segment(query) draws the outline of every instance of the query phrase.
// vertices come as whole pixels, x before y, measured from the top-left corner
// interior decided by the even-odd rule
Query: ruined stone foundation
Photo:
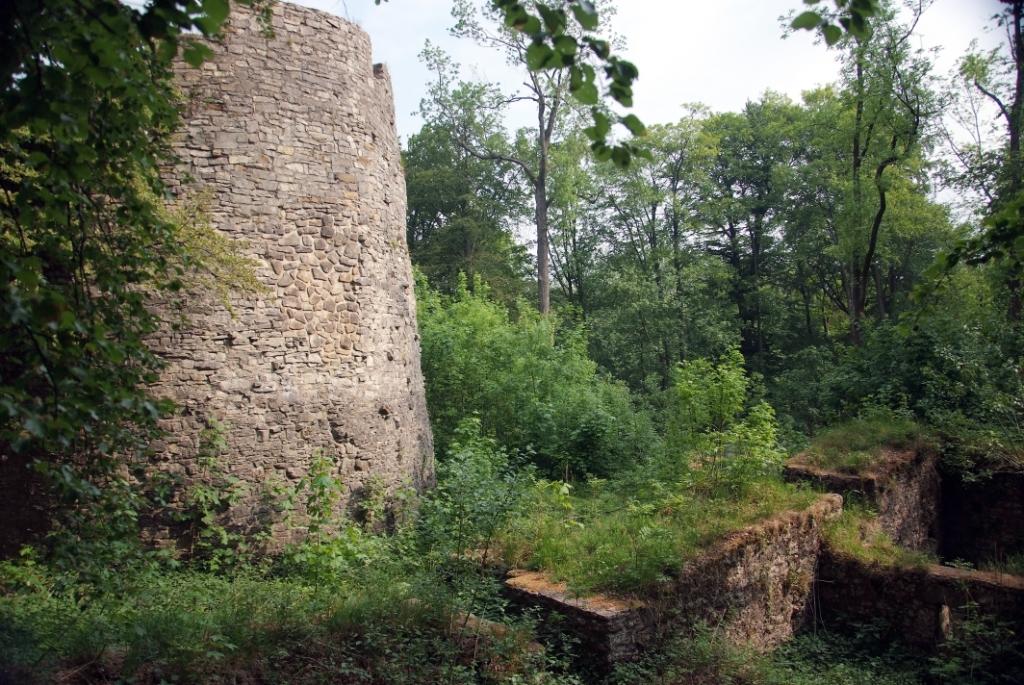
[[[176,193],[209,192],[212,225],[227,236],[244,242],[266,291],[257,296],[233,298],[229,307],[210,294],[198,293],[189,301],[185,328],[163,332],[152,342],[169,364],[156,390],[178,402],[180,413],[165,424],[169,435],[158,450],[166,468],[194,475],[200,434],[212,419],[223,424],[228,447],[221,460],[229,472],[253,484],[301,480],[318,452],[335,460],[336,474],[353,494],[369,483],[422,485],[432,479],[432,445],[421,373],[411,265],[404,237],[406,199],[388,72],[380,65],[372,65],[370,39],[360,28],[329,14],[277,2],[273,7],[272,36],[265,35],[252,11],[235,4],[222,44],[212,46],[216,54],[198,69],[181,66],[179,80],[187,105],[176,151],[182,162],[169,181]]]

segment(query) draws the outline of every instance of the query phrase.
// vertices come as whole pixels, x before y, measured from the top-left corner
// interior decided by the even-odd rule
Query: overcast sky
[[[701,102],[718,111],[734,111],[769,88],[799,99],[801,92],[837,78],[834,57],[806,31],[783,39],[779,16],[802,7],[800,0],[618,0],[618,13],[611,25],[626,39],[625,55],[640,67],[634,111],[648,124],[678,120],[684,103]],[[449,36],[451,0],[392,0],[377,7],[372,0],[297,0],[301,4],[331,12],[360,24],[372,38],[375,61],[387,63],[392,76],[400,136],[404,139],[418,130],[422,122],[416,113],[430,75],[417,59],[426,39],[438,44],[464,65],[464,77],[507,82],[511,74],[500,56]],[[999,0],[937,0],[918,25],[917,40],[925,47],[941,46],[940,71],[945,73],[974,37],[991,46],[1000,36],[986,31],[991,16],[998,10]]]

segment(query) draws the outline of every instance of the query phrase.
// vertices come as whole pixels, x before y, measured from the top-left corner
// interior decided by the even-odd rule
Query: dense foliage
[[[169,160],[169,141],[179,119],[171,63],[178,53],[195,65],[210,51],[199,39],[215,35],[227,14],[227,1],[154,2],[139,11],[114,0],[89,0],[82,2],[11,2],[0,13],[0,34],[6,47],[0,72],[0,332],[4,352],[0,361],[0,452],[11,455],[14,467],[41,475],[59,515],[53,541],[78,547],[100,540],[92,553],[102,557],[111,550],[102,541],[116,530],[131,542],[140,503],[132,482],[140,477],[141,456],[156,431],[156,419],[171,407],[150,396],[145,386],[154,380],[160,363],[145,342],[159,320],[145,304],[153,297],[172,299],[187,286],[212,281],[254,288],[250,266],[227,240],[212,231],[203,219],[201,197],[170,208],[159,172]]]
[[[769,91],[737,113],[715,113],[695,104],[678,123],[650,126],[637,143],[645,153],[624,169],[596,162],[588,156],[579,118],[568,106],[551,131],[547,198],[555,308],[585,329],[589,356],[652,406],[662,409],[679,363],[720,357],[736,345],[776,413],[788,444],[832,422],[880,407],[909,412],[925,422],[1014,442],[1021,419],[1019,309],[1011,235],[1019,224],[1012,208],[1015,134],[1016,33],[1009,31],[1009,56],[1000,52],[967,55],[953,81],[943,82],[934,72],[931,55],[914,47],[913,32],[922,7],[900,14],[890,2],[871,6],[871,25],[818,8],[794,19],[795,28],[820,28],[842,67],[838,83],[806,93],[800,103]],[[453,123],[456,133],[468,125],[491,149],[515,156],[523,134],[506,132],[492,105],[500,97],[486,85],[462,81],[454,65],[434,51],[430,63],[444,84],[424,110],[430,127]],[[1000,103],[1005,126],[975,145],[942,111],[985,112],[974,96]],[[505,192],[528,203],[531,190],[516,165],[492,162],[491,168]],[[952,211],[934,199],[944,183],[965,190],[973,180],[984,201]],[[443,267],[440,258],[421,252],[416,259],[435,287],[450,289],[450,281],[431,275]],[[1009,29],[1019,25],[1013,2],[996,20]],[[407,155],[421,157],[425,142],[413,137]],[[423,211],[411,183],[410,218]],[[495,286],[502,294],[516,290],[499,277]],[[492,258],[507,263],[510,252],[501,247]],[[454,228],[460,215],[451,213],[445,220]],[[515,209],[504,217],[514,225]]]
[[[200,64],[229,9],[226,0],[154,0],[140,10],[113,0],[12,1],[0,9],[0,98],[0,455],[48,482],[56,519],[47,540],[0,564],[0,681],[127,682],[577,683],[572,644],[536,646],[530,618],[513,615],[498,591],[493,564],[541,569],[575,589],[642,596],[669,583],[684,562],[731,532],[783,510],[804,507],[817,495],[779,478],[786,449],[809,444],[808,458],[831,468],[857,473],[885,448],[941,444],[948,469],[969,480],[994,469],[1021,468],[1024,415],[1021,260],[1024,2],[1004,0],[994,21],[1007,34],[1006,50],[965,54],[952,81],[943,83],[913,36],[924,3],[809,0],[786,24],[819,32],[841,65],[839,80],[794,100],[768,91],[735,113],[689,105],[680,121],[649,126],[606,105],[629,105],[637,69],[619,57],[610,3],[456,1],[454,33],[500,51],[523,68],[526,89],[513,93],[462,79],[457,64],[430,45],[422,52],[435,78],[422,110],[427,122],[403,152],[409,196],[407,241],[416,266],[423,367],[437,453],[437,486],[427,493],[386,490],[374,480],[346,513],[334,455],[322,452],[296,486],[245,483],[224,468],[219,424],[211,420],[189,479],[145,469],[157,419],[170,408],[145,391],[160,365],[144,341],[162,323],[145,304],[201,289],[220,295],[258,287],[247,259],[209,227],[201,194],[170,198],[160,178],[177,118],[171,61]],[[1008,626],[968,606],[958,633],[929,658],[883,648],[869,625],[855,635],[807,634],[766,658],[727,645],[712,627],[696,626],[609,678],[609,682],[841,683],[1016,682],[1019,658]],[[827,529],[830,546],[875,564],[924,564],[936,558],[902,549],[881,531],[875,512],[855,504]],[[137,526],[141,513],[180,532],[178,552],[142,549]],[[244,532],[228,526],[224,515],[256,486],[268,516]],[[986,100],[996,109],[990,134],[955,131],[956,113],[982,117]],[[507,106],[523,100],[537,125],[509,132]],[[536,225],[536,254],[518,239],[528,218]],[[288,541],[271,555],[263,545],[273,525]],[[965,199],[953,208],[937,200],[944,188]],[[999,571],[1019,572],[1020,555],[1002,559]],[[537,278],[539,312],[524,299]],[[615,140],[613,121],[637,137]]]
[[[441,454],[445,454],[461,421],[467,416],[478,416],[483,430],[508,448],[522,453],[547,474],[567,478],[591,474],[607,476],[658,450],[658,440],[645,413],[636,409],[626,387],[600,373],[596,364],[587,357],[585,337],[580,329],[570,323],[563,326],[555,316],[542,317],[521,302],[514,317],[503,306],[491,300],[480,282],[471,293],[464,280],[451,297],[435,292],[421,280],[418,291],[422,354],[428,401],[435,439]]]

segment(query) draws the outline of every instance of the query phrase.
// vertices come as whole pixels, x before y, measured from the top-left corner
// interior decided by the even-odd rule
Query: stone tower
[[[272,36],[265,35],[252,11],[235,3],[222,44],[212,46],[216,54],[198,69],[181,68],[178,81],[188,104],[176,151],[182,162],[170,181],[172,189],[211,193],[210,218],[216,229],[247,244],[266,293],[232,300],[230,310],[212,296],[197,293],[188,304],[186,328],[161,333],[153,342],[169,364],[155,391],[176,401],[181,412],[165,425],[169,436],[157,449],[169,468],[192,473],[200,434],[211,418],[223,423],[228,447],[222,459],[230,472],[246,481],[300,480],[317,452],[334,458],[339,478],[355,493],[371,479],[392,486],[404,482],[420,487],[432,479],[432,444],[421,374],[412,273],[404,236],[406,199],[388,71],[372,64],[370,39],[362,30],[338,17],[280,2],[273,5]]]

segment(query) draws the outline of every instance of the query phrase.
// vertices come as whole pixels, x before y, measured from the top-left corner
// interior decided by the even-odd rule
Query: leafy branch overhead
[[[790,25],[795,29],[819,31],[829,47],[836,44],[846,32],[858,39],[864,39],[870,31],[869,18],[877,13],[879,9],[878,0],[835,0],[835,10],[808,10],[796,16]],[[806,5],[819,5],[823,0],[803,0]]]
[[[513,0],[492,0],[492,4],[503,13],[505,24],[529,36],[531,43],[526,53],[527,65],[530,70],[569,69],[570,94],[579,102],[590,106],[594,124],[584,130],[598,159],[602,161],[611,160],[621,167],[627,167],[632,157],[646,154],[631,142],[609,143],[609,137],[613,124],[612,117],[598,107],[599,95],[596,69],[581,58],[586,52],[596,57],[607,81],[607,96],[625,107],[633,106],[633,83],[638,77],[638,70],[632,63],[613,54],[608,41],[589,34],[599,27],[598,12],[590,0],[573,0],[564,8],[554,8],[538,3],[532,3],[536,13],[530,12],[524,4]],[[631,114],[617,117],[618,122],[628,129],[633,136],[644,135],[645,127],[638,117]],[[574,19],[582,31],[579,39],[569,33],[569,25]]]
[[[527,67],[532,71],[567,69],[569,74],[569,91],[578,102],[590,106],[593,125],[584,129],[596,158],[601,161],[611,160],[620,167],[627,167],[633,157],[646,157],[648,153],[630,140],[619,142],[609,140],[615,123],[626,128],[633,137],[641,136],[647,131],[642,121],[634,114],[620,115],[612,114],[600,106],[601,96],[599,87],[598,68],[603,74],[607,83],[605,96],[625,107],[633,106],[633,85],[639,73],[634,63],[614,55],[610,42],[593,34],[599,27],[599,14],[591,0],[568,0],[563,7],[552,7],[539,2],[524,3],[513,0],[491,0],[491,6],[499,12],[505,25],[529,37],[530,42],[525,55]],[[598,69],[585,61],[586,56],[596,57]],[[577,25],[579,37],[572,35],[573,24]],[[378,5],[384,0],[374,0]]]
[[[211,53],[202,40],[218,35],[229,14],[228,0],[151,0],[134,8],[118,0],[7,0],[0,9],[0,159],[0,341],[0,454],[14,455],[75,506],[56,512],[68,543],[84,550],[90,536],[117,531],[131,538],[139,499],[129,480],[124,455],[143,455],[170,403],[150,393],[162,363],[146,341],[162,322],[146,301],[150,296],[175,302],[200,281],[226,285],[237,275],[252,287],[251,263],[204,221],[200,212],[186,212],[183,205],[168,206],[169,192],[159,173],[173,158],[170,138],[180,122],[178,95],[172,78],[175,57],[196,65]],[[241,0],[258,11],[266,26],[270,0]]]

